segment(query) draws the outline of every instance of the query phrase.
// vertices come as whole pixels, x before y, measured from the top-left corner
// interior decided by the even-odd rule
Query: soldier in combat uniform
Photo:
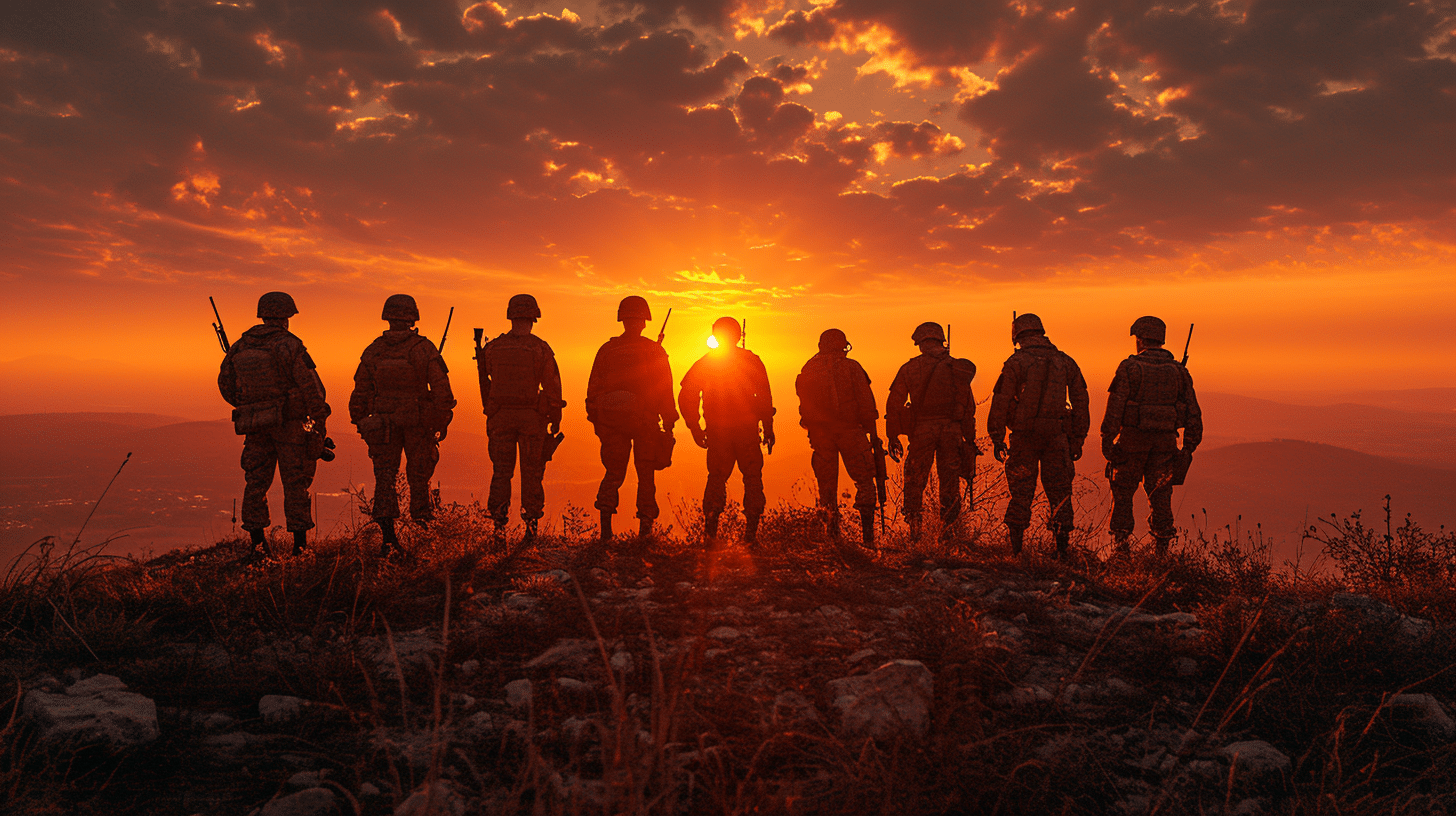
[[[1138,317],[1129,330],[1135,339],[1136,353],[1120,363],[1109,389],[1107,408],[1100,430],[1103,454],[1107,458],[1114,504],[1110,525],[1116,552],[1124,554],[1130,551],[1129,540],[1134,528],[1133,496],[1141,483],[1150,503],[1149,525],[1155,540],[1157,555],[1164,555],[1176,532],[1171,505],[1173,485],[1180,482],[1178,470],[1186,471],[1187,460],[1202,440],[1203,424],[1190,372],[1164,346],[1166,331],[1165,323],[1155,316]],[[1183,430],[1181,451],[1178,442],[1178,430]]]
[[[910,337],[922,353],[901,366],[890,387],[885,412],[889,454],[898,462],[905,455],[905,478],[903,508],[914,541],[921,536],[924,494],[932,464],[938,474],[942,541],[951,540],[961,508],[960,478],[973,475],[974,459],[968,452],[975,450],[975,403],[970,386],[977,370],[972,362],[950,356],[944,332],[937,322],[920,323]],[[908,456],[900,440],[903,434],[909,437]]]
[[[535,298],[528,294],[518,294],[509,299],[506,317],[513,327],[486,344],[477,355],[481,399],[487,419],[488,450],[493,469],[487,507],[500,535],[508,523],[512,478],[519,453],[521,476],[521,502],[526,540],[535,539],[545,500],[543,484],[547,437],[558,433],[564,404],[559,370],[550,346],[532,333],[534,323],[542,316]]]
[[[705,540],[710,543],[716,540],[720,516],[726,505],[726,484],[736,464],[744,483],[745,539],[750,545],[756,542],[758,527],[766,503],[762,479],[763,456],[759,438],[771,453],[776,440],[773,427],[774,410],[767,373],[759,356],[737,346],[742,334],[738,322],[728,316],[713,323],[713,336],[718,346],[692,365],[680,384],[679,408],[696,444],[706,449],[708,473],[703,502]],[[700,415],[707,425],[706,431],[700,422]]]
[[[429,484],[439,459],[438,443],[445,438],[455,405],[444,360],[433,343],[414,329],[420,313],[413,297],[398,293],[386,299],[381,316],[390,327],[364,350],[354,377],[355,385],[349,401],[349,417],[368,446],[376,481],[372,515],[380,527],[383,541],[381,555],[387,557],[398,543],[395,521],[400,514],[395,481],[403,454],[410,496],[410,515],[417,523],[428,524],[435,517]]]
[[[1048,341],[1041,321],[1035,314],[1022,314],[1012,321],[1012,339],[1018,347],[1005,364],[997,382],[988,419],[988,432],[993,442],[996,458],[1004,463],[1010,498],[1005,515],[1009,544],[1014,555],[1021,552],[1024,534],[1031,521],[1031,504],[1039,474],[1051,510],[1048,525],[1053,532],[1059,559],[1066,559],[1073,522],[1071,498],[1075,463],[1080,457],[1090,425],[1087,385],[1075,361]],[[1005,438],[1008,427],[1011,431],[1009,446]]]
[[[640,538],[650,537],[659,509],[655,493],[655,473],[663,452],[663,433],[670,434],[679,416],[674,404],[672,377],[668,356],[660,344],[641,336],[652,314],[646,300],[636,295],[622,299],[616,317],[623,325],[623,333],[607,341],[597,352],[589,378],[585,404],[588,418],[601,442],[601,459],[605,472],[594,505],[600,512],[602,542],[612,539],[612,520],[619,504],[619,491],[625,480],[629,457],[634,455],[637,478],[636,512]]]
[[[807,431],[812,451],[811,464],[818,485],[820,513],[825,516],[830,542],[839,543],[838,479],[840,458],[855,485],[854,504],[860,516],[863,546],[871,550],[874,545],[874,519],[876,499],[874,452],[870,440],[877,435],[878,413],[867,374],[859,363],[846,357],[850,344],[844,332],[838,329],[829,329],[822,333],[818,342],[818,352],[804,366],[796,381],[796,391],[799,397],[800,423]]]
[[[307,531],[313,528],[309,492],[326,436],[324,426],[330,411],[323,385],[301,340],[288,330],[289,318],[299,313],[290,294],[270,291],[259,298],[257,315],[264,322],[247,330],[229,349],[221,365],[218,384],[222,397],[233,407],[234,430],[244,437],[241,465],[246,476],[241,515],[242,527],[250,533],[253,557],[263,556],[266,529],[271,525],[267,497],[276,467],[282,482],[287,529],[293,533],[295,556],[306,548]]]

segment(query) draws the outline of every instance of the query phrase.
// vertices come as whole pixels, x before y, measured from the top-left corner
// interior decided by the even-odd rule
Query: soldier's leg
[[[404,436],[406,463],[406,476],[410,491],[410,513],[412,518],[421,523],[434,519],[435,509],[429,485],[439,460],[439,450],[433,431],[420,427],[411,429]]]
[[[1130,538],[1134,530],[1133,497],[1143,478],[1147,452],[1141,451],[1123,450],[1122,454],[1124,458],[1114,466],[1110,487],[1113,499],[1113,506],[1109,529],[1115,541],[1122,542]]]
[[[959,427],[952,423],[945,423],[939,430],[936,437],[936,453],[935,460],[939,491],[940,511],[942,523],[942,537],[949,537],[960,514],[960,434]]]
[[[277,458],[273,437],[266,432],[246,434],[240,462],[246,479],[241,510],[241,526],[250,532],[266,530],[270,525],[270,515],[266,496],[272,484],[277,463]]]
[[[1154,451],[1149,454],[1144,480],[1144,489],[1147,493],[1150,505],[1149,526],[1154,536],[1157,553],[1163,554],[1176,533],[1171,501],[1173,491],[1172,480],[1172,470],[1178,453],[1174,451]]]
[[[845,469],[856,487],[854,506],[862,512],[866,510],[873,513],[877,503],[875,480],[874,454],[866,433],[855,431],[841,431],[835,435],[835,443],[842,457]]]
[[[1018,532],[1023,531],[1031,524],[1031,505],[1035,492],[1041,452],[1034,438],[1013,432],[1005,465],[1007,486],[1010,496],[1004,518],[1005,523],[1009,530]]]
[[[376,520],[395,519],[400,516],[396,485],[396,481],[403,450],[403,441],[401,431],[391,428],[388,438],[384,441],[369,446],[369,454],[372,460],[374,476],[376,482],[371,516]]]
[[[1048,527],[1060,537],[1073,529],[1074,516],[1072,502],[1072,490],[1075,473],[1070,454],[1069,443],[1065,436],[1057,435],[1046,439],[1040,454],[1040,465],[1042,485],[1049,504],[1049,516]]]
[[[924,494],[935,455],[935,436],[923,421],[909,436],[909,443],[904,465],[904,488],[903,511],[907,519],[920,520],[923,508]]]
[[[518,437],[520,448],[522,484],[522,519],[528,523],[528,528],[544,515],[545,494],[544,487],[546,423],[544,417],[533,411],[521,416],[522,428]]]
[[[632,458],[637,479],[636,516],[639,520],[646,521],[650,531],[650,522],[658,517],[660,512],[656,498],[655,481],[656,471],[649,460],[641,460],[640,453],[648,446],[655,443],[651,436],[657,432],[655,428],[651,431],[634,435],[631,440],[632,450]]]
[[[503,526],[508,522],[511,496],[511,481],[516,465],[518,441],[516,429],[503,420],[503,413],[498,413],[487,422],[488,452],[492,465],[492,474],[487,502],[487,511],[498,526]]]
[[[811,449],[811,469],[815,477],[818,490],[818,503],[820,511],[828,517],[833,518],[837,516],[838,502],[838,484],[840,452],[833,434],[829,430],[819,427],[811,427],[808,432]]]
[[[604,515],[612,515],[616,513],[619,503],[619,495],[620,489],[625,480],[632,445],[630,436],[616,429],[602,428],[597,431],[600,442],[600,460],[604,468],[604,475],[597,492],[594,506]]]
[[[297,545],[297,535],[313,528],[310,490],[317,468],[318,460],[309,454],[306,435],[300,428],[286,430],[279,435],[277,446],[280,478],[284,495],[284,506],[288,530],[294,533]]]
[[[719,518],[726,506],[726,485],[734,467],[735,457],[731,438],[723,429],[716,432],[709,428],[706,454],[707,476],[703,496],[704,538],[710,540],[716,538]]]

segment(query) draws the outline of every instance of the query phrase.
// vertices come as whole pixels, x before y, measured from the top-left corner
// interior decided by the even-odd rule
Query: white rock
[[[1402,615],[1397,622],[1396,629],[1398,634],[1406,640],[1419,643],[1429,638],[1434,633],[1434,625],[1432,621],[1420,618]]]
[[[1259,740],[1253,740],[1227,744],[1219,751],[1235,765],[1234,774],[1249,776],[1263,780],[1278,781],[1287,778],[1293,764],[1289,757],[1267,742]]]
[[[832,680],[828,685],[835,706],[841,713],[841,728],[847,734],[887,740],[899,734],[923,736],[928,729],[934,691],[932,674],[921,662],[912,660],[896,660],[885,664],[869,674]]]
[[[98,675],[75,684],[62,695],[33,690],[25,695],[22,705],[22,717],[36,727],[41,741],[47,743],[105,744],[113,748],[124,748],[151,742],[160,736],[155,702],[145,696],[127,691],[124,683],[111,675]]]
[[[522,678],[506,684],[505,689],[507,703],[513,708],[519,709],[528,707],[532,700],[532,687],[530,679]]]
[[[855,652],[848,657],[846,661],[852,664],[857,663],[872,657],[877,653],[873,648],[866,648]]]
[[[337,798],[331,789],[323,788],[310,788],[274,800],[263,806],[259,816],[322,816],[335,813],[337,806]]]
[[[459,670],[461,675],[467,677],[472,675],[478,671],[480,667],[480,661],[471,659],[463,662],[459,665]]]
[[[559,677],[556,681],[559,690],[565,694],[574,695],[580,695],[589,693],[594,689],[590,684],[577,679],[565,677]]]
[[[204,717],[201,724],[205,728],[212,731],[222,731],[227,729],[236,723],[236,719],[227,713],[221,712],[214,712]]]
[[[631,652],[619,651],[610,656],[610,664],[613,670],[624,675],[631,674],[635,669],[635,660]]]
[[[380,788],[373,784],[368,782],[366,782],[360,785],[359,791],[360,796],[367,797],[379,796],[382,793]]]
[[[1433,695],[1426,693],[1418,694],[1402,694],[1392,697],[1388,704],[1391,716],[1394,722],[1422,732],[1438,741],[1449,741],[1456,737],[1456,723],[1441,704]]]
[[[463,816],[466,809],[466,801],[448,782],[438,781],[428,788],[422,788],[411,793],[409,797],[395,809],[394,816]]]
[[[598,647],[595,640],[566,638],[558,641],[542,653],[524,664],[527,669],[582,666],[598,655]]]
[[[325,775],[322,771],[301,771],[294,774],[287,780],[286,785],[290,790],[300,790],[320,787],[322,785]]]
[[[300,716],[306,704],[301,698],[283,695],[266,695],[259,700],[258,706],[259,714],[266,723],[273,724],[279,724],[291,721]]]
[[[707,635],[710,639],[729,641],[743,637],[743,633],[734,628],[726,626],[719,626],[708,632]]]

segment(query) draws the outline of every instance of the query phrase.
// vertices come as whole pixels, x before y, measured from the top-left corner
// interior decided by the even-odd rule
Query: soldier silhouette
[[[1150,503],[1149,523],[1158,555],[1164,555],[1176,533],[1171,505],[1173,486],[1181,483],[1189,460],[1204,436],[1202,418],[1190,372],[1165,348],[1166,324],[1158,317],[1144,316],[1132,323],[1130,334],[1135,340],[1136,353],[1120,363],[1109,389],[1107,408],[1100,428],[1103,453],[1109,464],[1109,475],[1114,502],[1110,525],[1116,553],[1130,552],[1130,538],[1134,529],[1133,496],[1141,483]],[[1181,451],[1178,442],[1178,430],[1183,432]]]
[[[774,410],[766,371],[760,357],[737,345],[742,335],[738,322],[726,316],[713,323],[713,337],[717,346],[693,364],[681,382],[679,410],[696,444],[707,449],[708,475],[703,498],[704,540],[711,545],[717,538],[720,517],[726,505],[726,484],[736,464],[742,476],[744,487],[745,541],[755,544],[761,517],[766,504],[762,480],[763,455],[759,438],[771,454],[775,441],[773,425]],[[706,430],[699,421],[706,420]]]
[[[299,313],[290,294],[270,291],[259,298],[257,313],[263,324],[250,328],[228,350],[221,365],[218,382],[221,395],[231,406],[235,431],[244,437],[241,465],[246,478],[241,514],[242,527],[250,533],[252,560],[264,556],[265,532],[270,523],[267,495],[277,469],[282,483],[287,529],[294,534],[294,556],[306,549],[307,531],[313,528],[309,491],[326,438],[325,423],[330,413],[324,388],[312,360],[300,339],[289,331],[289,318]]]
[[[910,527],[912,539],[919,540],[922,528],[923,497],[933,463],[938,476],[942,541],[952,538],[961,507],[960,479],[973,477],[974,459],[966,455],[966,447],[975,448],[975,403],[970,386],[977,369],[970,361],[950,356],[944,332],[937,322],[920,323],[910,337],[922,353],[902,365],[890,387],[885,411],[889,453],[897,462],[905,455],[903,511]],[[901,434],[909,437],[908,456],[900,441]]]
[[[547,450],[547,437],[558,434],[564,405],[560,372],[549,344],[532,333],[534,323],[542,316],[535,298],[528,294],[518,294],[509,299],[506,317],[511,321],[511,329],[487,343],[476,356],[483,408],[487,418],[488,451],[493,467],[487,507],[500,536],[508,522],[511,493],[511,481],[519,454],[521,477],[521,502],[526,541],[535,538],[545,502],[543,482]]]
[[[1005,363],[996,384],[988,419],[988,433],[993,442],[996,458],[1004,463],[1010,498],[1005,517],[1011,551],[1020,554],[1025,530],[1029,525],[1038,472],[1050,507],[1049,528],[1053,530],[1058,558],[1066,559],[1074,520],[1071,498],[1075,461],[1080,459],[1090,424],[1087,385],[1075,361],[1047,340],[1041,320],[1035,314],[1022,314],[1012,321],[1012,340],[1018,347]],[[1011,431],[1010,442],[1005,441],[1008,427]]]
[[[649,538],[659,511],[655,490],[655,471],[665,465],[671,432],[679,416],[674,404],[672,376],[668,357],[660,344],[641,336],[651,316],[649,304],[640,296],[630,296],[621,300],[616,317],[623,325],[623,333],[607,341],[597,352],[589,377],[585,404],[588,418],[601,442],[600,457],[605,470],[595,501],[601,519],[601,541],[606,542],[612,539],[612,520],[618,506],[620,489],[625,480],[629,457],[634,455],[637,478],[636,515],[639,521],[639,538]]]
[[[420,313],[413,297],[398,293],[387,298],[380,316],[390,327],[364,350],[354,377],[355,386],[349,401],[349,417],[366,443],[374,467],[375,489],[372,513],[382,532],[382,556],[388,557],[398,544],[395,522],[400,513],[395,481],[403,454],[410,495],[410,515],[417,523],[427,524],[435,518],[429,483],[439,459],[438,443],[445,438],[455,405],[445,362],[433,343],[414,329]]]
[[[847,357],[850,345],[844,331],[830,328],[822,333],[818,342],[818,352],[806,362],[796,380],[796,391],[799,398],[800,423],[807,431],[812,452],[811,463],[818,487],[819,510],[826,522],[826,530],[832,544],[840,544],[838,493],[840,459],[855,485],[854,503],[860,518],[862,543],[865,548],[873,548],[876,498],[874,452],[870,439],[879,437],[876,425],[878,414],[867,373],[859,363]],[[860,561],[866,554],[846,549],[847,557]]]

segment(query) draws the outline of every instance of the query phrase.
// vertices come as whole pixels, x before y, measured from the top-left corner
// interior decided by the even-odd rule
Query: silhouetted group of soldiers
[[[880,417],[866,370],[851,358],[845,332],[829,328],[796,379],[800,424],[808,433],[824,531],[847,561],[867,561],[875,546],[875,510],[885,502],[885,456],[904,462],[903,512],[914,540],[923,534],[923,496],[933,466],[938,478],[941,537],[952,539],[978,458],[973,362],[951,356],[942,326],[927,321],[910,335],[921,352],[898,369],[884,406],[887,450],[876,429]],[[586,413],[599,439],[604,476],[596,496],[601,542],[609,542],[630,459],[637,473],[636,513],[641,541],[651,537],[659,514],[654,473],[671,465],[675,424],[682,418],[694,442],[706,450],[708,474],[702,502],[704,540],[717,542],[730,477],[736,467],[743,480],[744,542],[755,547],[766,502],[762,479],[764,450],[773,453],[775,409],[763,360],[740,345],[742,326],[727,316],[713,323],[712,349],[689,368],[674,401],[671,366],[661,343],[642,336],[653,315],[645,298],[629,296],[617,308],[624,332],[603,344],[594,360],[586,391]],[[308,495],[318,458],[332,458],[325,422],[331,412],[313,362],[287,322],[298,311],[290,295],[274,291],[259,298],[261,322],[229,346],[218,379],[222,395],[234,407],[235,430],[244,437],[242,463],[246,479],[241,521],[259,555],[270,523],[266,495],[276,469],[282,477],[286,523],[299,553],[313,524]],[[1004,464],[1010,497],[1004,518],[1010,550],[1020,554],[1039,478],[1050,507],[1048,521],[1059,559],[1067,557],[1073,525],[1072,478],[1090,429],[1088,388],[1076,361],[1051,343],[1038,316],[1022,313],[1011,324],[1014,352],[1005,362],[993,390],[986,426],[995,457]],[[376,472],[372,515],[382,531],[382,556],[398,553],[396,479],[403,456],[413,521],[429,525],[439,499],[428,488],[456,405],[441,351],[414,327],[420,316],[413,297],[396,294],[386,300],[381,317],[390,327],[362,353],[349,403],[350,420],[366,443]],[[1137,352],[1118,365],[1100,431],[1114,503],[1110,526],[1117,552],[1127,553],[1133,529],[1132,498],[1140,484],[1149,497],[1151,529],[1159,555],[1176,535],[1170,500],[1203,436],[1201,414],[1186,363],[1163,348],[1167,326],[1157,317],[1140,317],[1130,326]],[[475,330],[476,359],[493,473],[486,508],[501,537],[509,522],[512,477],[519,461],[524,541],[533,540],[544,508],[543,472],[562,435],[562,382],[553,351],[532,329],[542,313],[533,296],[521,294],[507,303],[510,330],[482,345],[482,329]],[[861,531],[858,543],[844,541],[839,529],[838,482],[840,461],[853,481]]]

